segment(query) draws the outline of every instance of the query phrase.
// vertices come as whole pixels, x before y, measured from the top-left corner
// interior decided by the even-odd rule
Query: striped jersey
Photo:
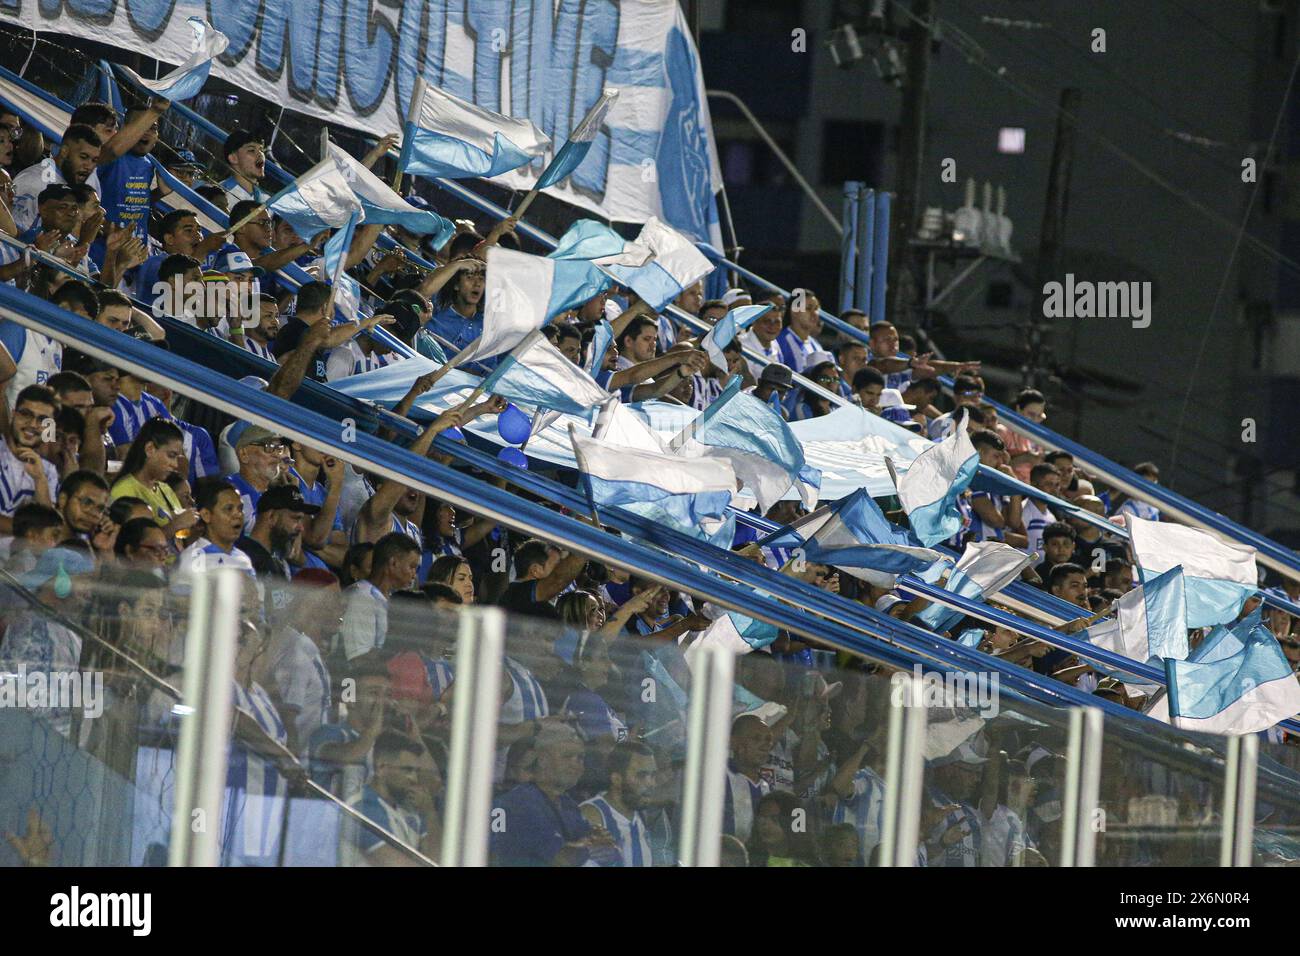
[[[775,341],[780,350],[781,357],[780,361],[797,373],[802,372],[805,366],[808,356],[823,349],[822,345],[811,335],[805,340],[801,340],[790,327],[785,327]]]
[[[1022,507],[1022,518],[1027,537],[1026,550],[1030,553],[1044,554],[1042,540],[1044,528],[1057,520],[1052,512],[1045,506],[1030,498],[1026,498]]]
[[[1006,503],[1005,496],[983,491],[972,491],[968,502],[963,502],[963,510],[970,521],[966,530],[968,540],[979,541],[1003,541],[1005,536],[1005,529],[993,527],[985,523],[974,507],[974,502],[978,499],[984,499],[990,501],[996,510],[1001,514]]]
[[[249,335],[245,334],[244,339],[244,345],[245,349],[253,354],[272,362],[278,364],[276,357],[272,354],[270,344],[264,345],[253,340]]]
[[[859,860],[861,865],[871,865],[873,852],[880,842],[884,820],[884,801],[885,785],[881,777],[869,767],[861,767],[852,778],[853,792],[852,797],[838,799],[832,812],[832,824],[846,823],[854,826],[858,834]]]
[[[147,421],[157,417],[171,420],[172,416],[163,402],[148,392],[142,391],[138,400],[132,400],[124,394],[119,394],[112,407],[114,420],[109,430],[109,435],[117,446],[130,444]]]
[[[60,371],[62,364],[62,344],[50,337],[7,320],[0,320],[0,345],[4,346],[17,367],[17,371],[5,386],[5,396],[12,410],[18,394],[29,385],[46,383],[48,379]]]
[[[622,862],[612,865],[620,865],[624,867],[647,867],[652,865],[651,848],[646,825],[639,811],[634,811],[630,819],[615,810],[602,793],[586,801],[580,805],[594,807],[600,814],[604,827],[610,834],[618,846]]]
[[[235,737],[231,741],[230,761],[227,773],[227,799],[222,844],[222,865],[271,865],[275,862],[283,818],[283,803],[287,793],[287,784],[272,762],[254,751],[250,745]],[[282,744],[288,740],[286,730],[268,694],[258,683],[254,682],[247,688],[233,682],[233,707],[250,718],[271,738]]]
[[[1160,513],[1159,509],[1148,503],[1129,498],[1118,509],[1117,514],[1130,514],[1143,520],[1156,521],[1160,520]]]
[[[27,472],[23,464],[11,450],[6,437],[0,437],[0,515],[11,518],[18,507],[29,499],[35,500],[35,482]],[[57,469],[42,457],[41,464],[50,500],[54,501],[57,497],[59,480]]]
[[[777,363],[783,363],[780,345],[775,338],[769,345],[764,346],[751,329],[742,333],[739,337],[744,349],[755,352],[763,356],[766,362],[763,364],[747,359],[752,374],[757,381],[760,377],[764,364]]]
[[[388,622],[388,598],[369,581],[363,579],[346,588],[346,605],[340,630],[346,657],[351,660],[385,644]]]

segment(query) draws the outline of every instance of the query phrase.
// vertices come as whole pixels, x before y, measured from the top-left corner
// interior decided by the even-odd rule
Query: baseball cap
[[[177,159],[167,164],[167,168],[176,168],[191,167],[197,169],[201,169],[204,167],[198,161],[194,153],[190,150],[179,150],[175,153]]]
[[[376,314],[392,316],[395,320],[390,329],[399,339],[410,340],[422,326],[421,313],[410,302],[394,299],[384,304],[378,309]]]
[[[905,603],[903,598],[896,594],[890,593],[879,597],[875,604],[875,609],[883,613],[888,614],[892,608],[897,605]]]
[[[893,388],[886,388],[882,390],[878,403],[878,407],[882,409],[891,408],[897,408],[911,411],[915,409],[915,405],[905,403],[902,395],[899,389]]]
[[[266,275],[266,270],[255,265],[245,251],[237,249],[232,249],[218,256],[214,265],[214,271],[227,275],[249,273],[258,278]]]
[[[750,293],[744,289],[740,288],[733,288],[726,291],[720,300],[730,308],[738,304],[743,300],[747,303],[752,303],[752,297]]]
[[[275,510],[287,510],[313,517],[321,511],[319,506],[306,502],[298,488],[287,485],[278,485],[270,488],[260,496],[257,505],[258,514]]]
[[[759,378],[759,384],[771,384],[779,388],[790,388],[793,384],[793,374],[790,368],[780,363],[771,363],[763,368]]]
[[[273,440],[281,440],[279,435],[261,426],[250,424],[240,433],[233,447],[237,450],[252,444],[263,444]]]
[[[812,369],[822,364],[829,363],[839,367],[833,354],[824,350],[819,350],[808,354],[804,364],[804,369]]]

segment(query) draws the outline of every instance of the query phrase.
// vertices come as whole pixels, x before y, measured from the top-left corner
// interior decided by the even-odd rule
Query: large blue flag
[[[455,224],[431,210],[417,208],[409,203],[359,161],[335,144],[329,143],[329,156],[334,159],[345,179],[360,203],[367,223],[381,225],[398,225],[412,234],[430,237],[430,243],[434,249],[440,249],[455,233]]]
[[[973,601],[982,603],[1009,585],[1029,564],[1031,557],[1020,550],[1000,542],[986,541],[969,543],[943,585],[945,590]],[[912,619],[938,632],[948,631],[965,616],[965,612],[932,602]],[[937,570],[940,565],[931,567]]]
[[[640,267],[619,265],[610,266],[609,270],[621,284],[629,287],[654,310],[659,311],[689,287],[713,270],[713,266],[699,251],[690,239],[652,216],[645,224],[635,242],[654,251],[654,260]]]
[[[545,154],[550,145],[550,139],[528,120],[505,116],[460,99],[437,87],[427,87],[424,92],[416,123],[406,123],[398,165],[402,171],[417,175],[455,179],[478,177],[490,178],[520,167]]]
[[[548,258],[559,259],[585,260],[599,266],[643,266],[654,257],[653,251],[637,242],[624,239],[609,226],[589,219],[577,220],[560,238],[554,250],[548,254]]]
[[[288,222],[302,239],[310,241],[323,230],[343,228],[355,217],[357,221],[364,218],[363,204],[353,191],[344,172],[332,157],[327,157],[279,191],[266,202],[265,207]]]
[[[1171,569],[1132,589],[1115,602],[1115,616],[1087,628],[1084,635],[1090,643],[1138,662],[1158,662],[1164,659],[1186,659],[1189,653],[1184,574],[1181,566]],[[1131,683],[1135,682],[1131,676],[1093,664],[1093,668]]]

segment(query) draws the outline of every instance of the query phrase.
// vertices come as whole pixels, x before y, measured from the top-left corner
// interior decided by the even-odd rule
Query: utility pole
[[[888,318],[894,322],[905,321],[918,297],[918,281],[913,272],[913,258],[909,244],[919,225],[919,193],[925,159],[928,117],[928,87],[936,0],[913,0],[907,33],[907,64],[901,116],[896,197],[894,201],[890,245],[888,304]]]
[[[1064,88],[1060,95],[1058,118],[1041,230],[1032,310],[1027,323],[1027,355],[1024,370],[1025,387],[1041,388],[1048,374],[1046,367],[1052,358],[1052,347],[1044,341],[1052,332],[1052,322],[1046,319],[1043,313],[1044,286],[1051,281],[1063,281],[1064,277],[1060,274],[1078,113],[1081,105],[1081,91],[1076,88]],[[1069,362],[1076,365],[1080,319],[1074,318],[1071,325]],[[1077,438],[1081,410],[1076,399],[1074,411],[1074,433]]]

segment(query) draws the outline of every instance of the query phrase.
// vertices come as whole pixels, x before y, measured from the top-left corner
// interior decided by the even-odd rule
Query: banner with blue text
[[[229,46],[218,59],[214,74],[268,101],[377,136],[400,130],[417,77],[488,109],[531,120],[551,137],[556,150],[607,86],[621,93],[586,158],[571,178],[544,191],[615,222],[643,222],[654,215],[699,240],[718,241],[715,196],[721,180],[698,55],[679,5],[671,0],[0,0],[0,19],[31,29],[92,39],[176,65],[188,57],[194,36],[186,18],[202,16],[230,38]],[[532,187],[545,165],[541,161],[497,178],[497,182],[521,191]]]

